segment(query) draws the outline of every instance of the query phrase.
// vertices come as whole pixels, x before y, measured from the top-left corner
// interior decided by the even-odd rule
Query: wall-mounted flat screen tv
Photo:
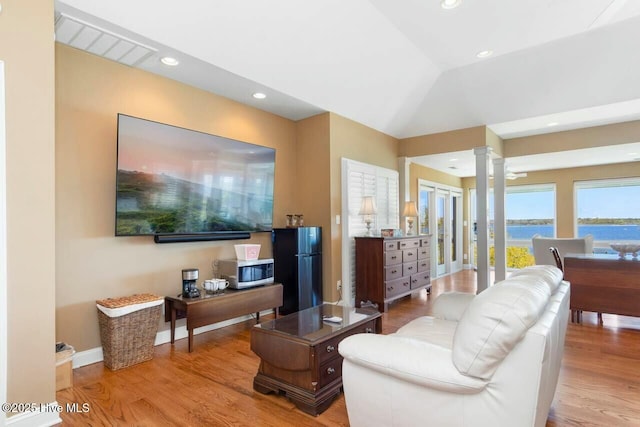
[[[274,149],[134,117],[118,114],[116,201],[116,236],[214,234],[268,231],[272,230],[275,159]]]

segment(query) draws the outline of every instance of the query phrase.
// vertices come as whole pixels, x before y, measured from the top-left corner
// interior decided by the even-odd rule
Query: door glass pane
[[[438,265],[444,265],[445,261],[444,249],[445,235],[445,197],[438,195],[437,198],[436,208],[437,220],[437,261]]]
[[[419,193],[419,208],[420,234],[429,234],[429,213],[430,199],[432,192],[424,189],[421,189]]]
[[[457,212],[459,200],[457,196],[450,196],[450,220],[451,250],[451,261],[454,262],[457,260],[457,249],[456,245],[457,237]]]

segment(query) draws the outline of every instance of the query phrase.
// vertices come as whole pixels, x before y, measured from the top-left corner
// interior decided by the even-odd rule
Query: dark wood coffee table
[[[338,352],[338,345],[341,340],[351,335],[359,333],[381,333],[381,314],[375,309],[346,307],[324,304],[269,321],[254,326],[251,332],[251,349],[262,359],[253,384],[255,390],[264,394],[274,392],[286,395],[301,410],[314,416],[323,412],[339,394],[342,384],[342,358]],[[333,323],[322,319],[335,316],[342,318],[341,322]]]

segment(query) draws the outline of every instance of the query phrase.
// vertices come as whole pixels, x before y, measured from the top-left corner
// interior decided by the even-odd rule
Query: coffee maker
[[[197,282],[199,273],[199,269],[192,268],[190,269],[182,269],[182,298],[195,298],[200,296],[200,292],[197,288]]]

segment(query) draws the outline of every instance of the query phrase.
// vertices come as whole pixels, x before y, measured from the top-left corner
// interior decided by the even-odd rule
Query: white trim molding
[[[61,407],[55,400],[53,403],[43,404],[37,410],[24,412],[10,417],[6,419],[6,426],[17,427],[46,427],[56,425],[62,423],[62,420],[59,415],[60,411],[66,409]]]
[[[3,403],[7,402],[7,363],[8,355],[7,346],[8,342],[7,289],[8,285],[7,274],[7,246],[6,199],[6,136],[5,129],[4,62],[0,60],[0,401]],[[6,414],[3,412],[0,413],[0,425],[4,425]]]
[[[77,352],[73,355],[72,368],[74,369],[103,361],[104,359],[102,347],[97,347],[88,350]],[[252,314],[247,315],[201,327],[194,330],[194,335],[196,335],[239,323],[255,318]],[[175,340],[188,338],[188,332],[186,328],[186,322],[183,318],[177,321],[175,335]],[[157,332],[154,344],[156,346],[170,342],[171,333],[170,329]],[[273,310],[260,311],[260,315],[265,315],[272,314]]]

